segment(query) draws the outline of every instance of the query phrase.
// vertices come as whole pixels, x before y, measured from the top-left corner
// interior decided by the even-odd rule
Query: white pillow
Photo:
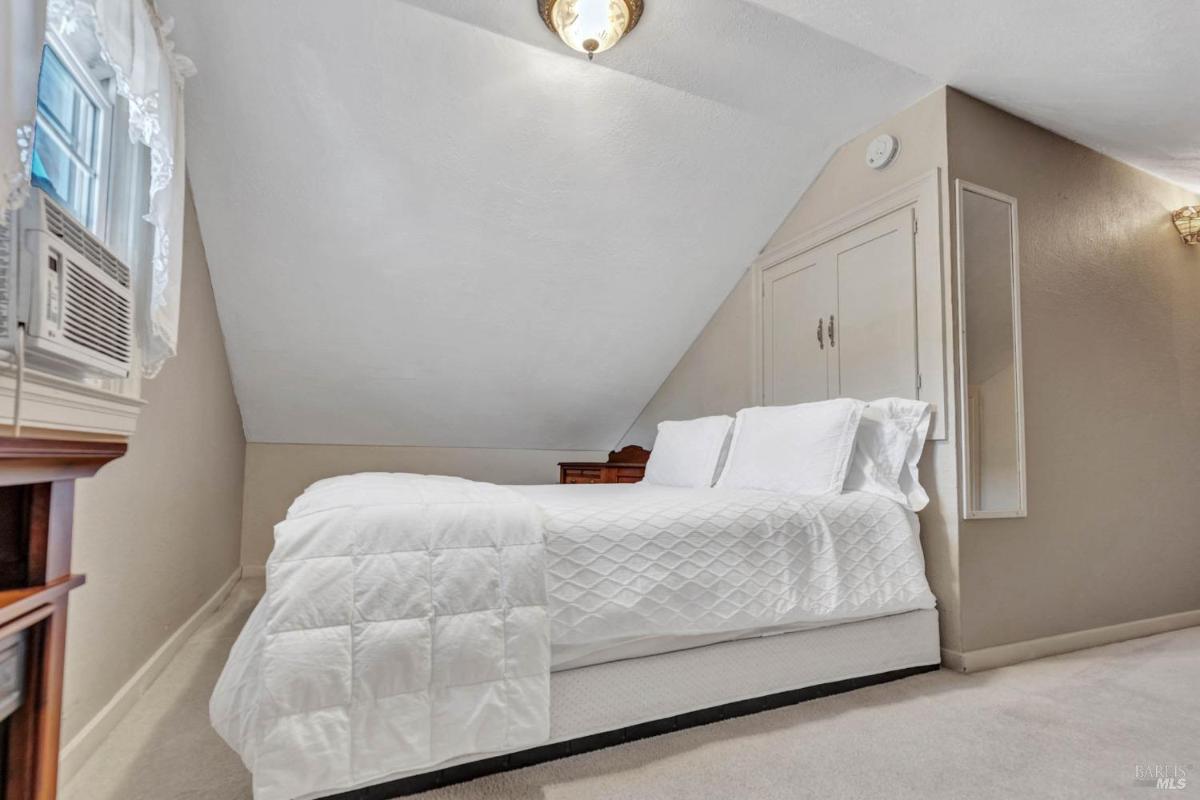
[[[721,488],[759,489],[786,493],[815,494],[840,493],[844,483],[864,403],[849,398],[781,407],[755,407],[739,411],[734,424],[733,438],[724,469],[716,485]]]
[[[693,487],[712,487],[720,457],[733,419],[728,416],[712,416],[686,421],[663,421],[658,426],[658,432],[643,479],[646,483],[670,486]]]
[[[927,402],[897,398],[887,398],[867,403],[858,429],[853,456],[844,487],[846,491],[865,491],[888,497],[916,512],[928,505],[929,498],[918,481],[918,463],[924,448],[930,422],[930,406]]]

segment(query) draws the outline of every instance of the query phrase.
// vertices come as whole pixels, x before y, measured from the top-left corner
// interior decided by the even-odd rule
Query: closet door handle
[[[816,338],[820,349],[823,350],[824,348],[823,319],[819,318],[816,328]]]
[[[835,338],[834,315],[831,314],[829,318],[828,327],[828,334],[829,344],[832,349],[835,345]]]

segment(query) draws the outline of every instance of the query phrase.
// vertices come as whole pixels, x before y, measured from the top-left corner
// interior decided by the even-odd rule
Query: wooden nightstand
[[[629,483],[637,483],[643,479],[646,465],[651,453],[636,445],[630,445],[618,451],[610,452],[607,462],[560,462],[560,484]]]

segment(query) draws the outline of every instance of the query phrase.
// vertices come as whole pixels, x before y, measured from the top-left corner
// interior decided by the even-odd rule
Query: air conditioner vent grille
[[[128,365],[131,359],[132,335],[132,311],[129,301],[75,264],[67,259],[66,285],[63,325],[63,336],[70,342],[123,365]]]
[[[122,286],[130,287],[130,274],[128,268],[123,264],[100,242],[53,202],[45,201],[47,227],[51,233],[57,236],[88,258]]]

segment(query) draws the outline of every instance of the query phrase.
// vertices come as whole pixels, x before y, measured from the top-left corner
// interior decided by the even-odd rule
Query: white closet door
[[[777,405],[822,400],[829,398],[828,367],[828,344],[824,330],[824,320],[833,304],[836,288],[832,260],[818,260],[817,253],[807,253],[763,271],[763,333],[764,403]]]
[[[832,326],[833,343],[830,351],[830,394],[868,400],[889,396],[918,398],[918,381],[914,209],[907,207],[854,230],[831,243],[836,261],[836,311]]]

